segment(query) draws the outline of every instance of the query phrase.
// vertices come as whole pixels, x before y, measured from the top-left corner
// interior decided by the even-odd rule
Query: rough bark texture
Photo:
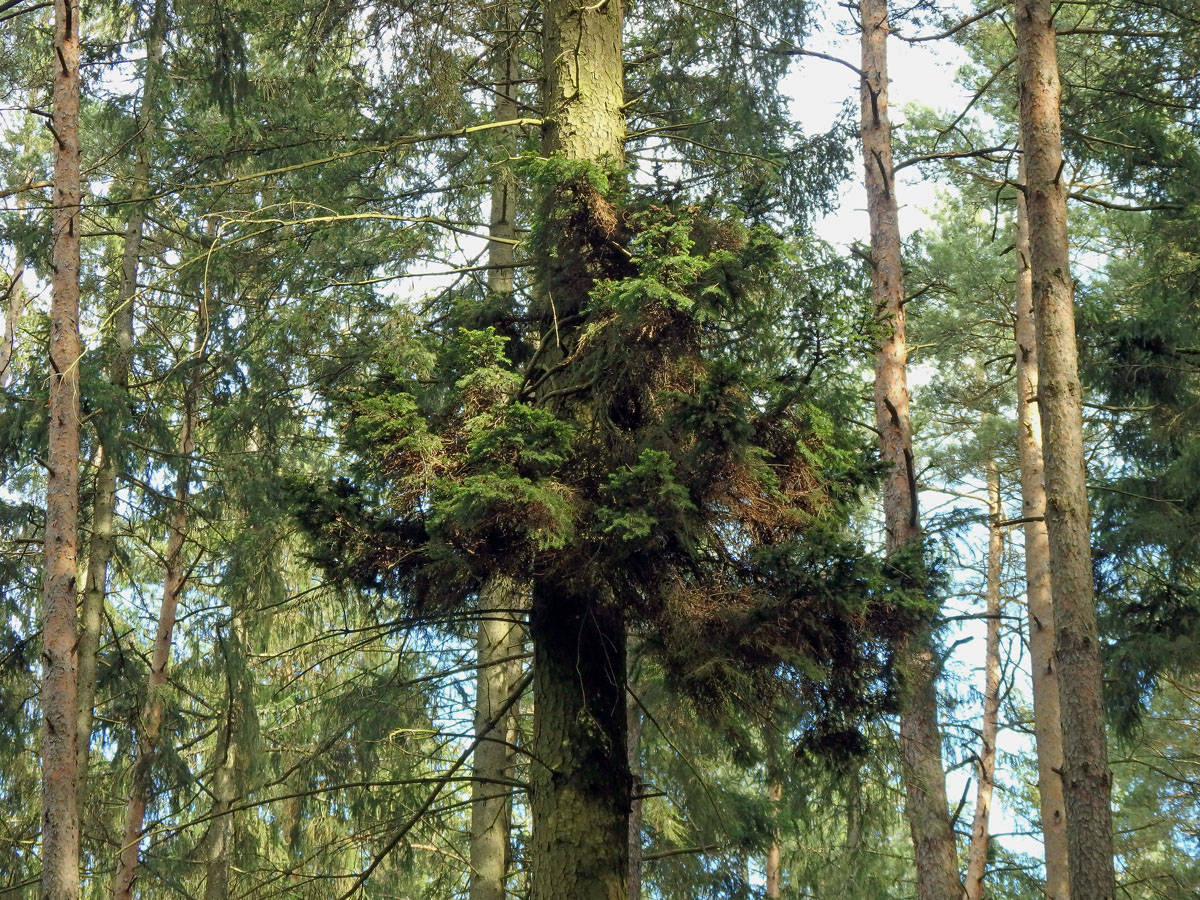
[[[127,799],[120,853],[112,885],[112,897],[116,900],[131,900],[133,885],[139,869],[139,846],[148,797],[153,760],[156,752],[163,716],[168,664],[178,604],[185,582],[183,549],[188,529],[188,494],[197,415],[196,378],[194,373],[186,391],[184,416],[178,446],[180,465],[177,477],[164,566],[164,583],[155,640],[153,644],[146,700],[138,724],[137,755],[132,769],[130,791]],[[198,360],[207,328],[207,297],[198,322],[193,354],[193,373],[198,372]]]
[[[781,896],[782,869],[781,864],[781,849],[777,826],[767,850],[765,865],[765,896],[771,900],[778,900]],[[772,781],[768,787],[768,798],[772,805],[772,815],[777,821],[779,816],[779,805],[782,798],[782,785],[776,781]]]
[[[497,712],[508,702],[514,686],[520,677],[519,665],[513,666],[513,657],[521,653],[521,626],[512,612],[524,606],[528,595],[528,584],[506,576],[497,575],[491,578],[480,598],[482,613],[477,632],[477,659],[475,732],[480,741],[474,752],[472,785],[469,900],[504,900],[509,857],[509,830],[511,814],[511,790],[506,784],[512,777],[512,755],[509,743],[509,717],[497,717]]]
[[[138,116],[138,131],[129,207],[116,300],[112,311],[113,347],[108,363],[107,379],[120,396],[127,389],[132,358],[134,303],[149,186],[153,141],[157,117],[157,85],[162,58],[166,18],[166,0],[156,0],[147,40],[147,57]],[[78,773],[80,797],[86,796],[86,783],[96,689],[97,657],[109,567],[113,548],[118,469],[118,454],[115,447],[102,448],[96,482],[87,570],[80,610],[78,720]]]
[[[581,596],[569,587],[542,582],[534,586],[530,628],[534,651],[535,724],[531,805],[533,813],[531,895],[534,900],[625,900],[628,888],[628,824],[630,808],[630,776],[627,753],[625,625],[618,611],[590,596]]]
[[[1003,558],[1003,533],[1000,525],[1002,514],[998,469],[994,461],[988,461],[987,480],[989,515],[989,536],[986,577],[986,602],[987,630],[984,669],[985,673],[984,705],[981,728],[981,743],[977,761],[977,790],[968,855],[965,888],[967,900],[982,900],[989,843],[989,827],[994,782],[996,742],[1000,701],[1000,641],[1001,581]]]
[[[45,572],[42,617],[43,640],[41,701],[44,719],[42,738],[42,900],[78,900],[80,832],[77,796],[77,606],[78,500],[80,427],[78,310],[80,289],[81,178],[78,136],[80,92],[79,73],[79,9],[76,0],[56,0],[53,42],[53,72],[54,194],[49,361],[50,365],[45,544]]]
[[[888,77],[886,43],[889,30],[887,0],[861,0],[860,9],[862,26],[861,133],[871,234],[872,294],[881,337],[877,346],[875,372],[875,408],[881,458],[889,467],[882,493],[888,555],[921,540],[919,522],[906,381],[907,346],[898,208],[894,189],[890,125],[888,115]],[[901,665],[907,680],[901,698],[900,737],[906,808],[915,854],[920,900],[957,900],[962,894],[953,832],[950,823],[937,713],[936,670],[930,635],[921,633],[909,639],[901,650]]]
[[[532,792],[531,900],[624,900],[628,890],[628,821],[630,813],[631,781],[627,752],[626,673],[626,633],[622,614],[605,596],[604,588],[542,577],[534,586],[529,630],[534,650],[535,717]],[[624,129],[621,42],[622,9],[618,0],[550,0],[544,8],[545,121],[542,146],[545,154],[620,164],[623,156]],[[564,245],[559,251],[569,258],[574,249]],[[582,308],[584,297],[569,298]]]
[[[1080,900],[1112,900],[1115,894],[1110,772],[1108,766],[1102,677],[1090,547],[1090,524],[1082,433],[1082,412],[1067,234],[1066,189],[1062,174],[1060,87],[1056,58],[1056,41],[1051,0],[1017,0],[1015,11],[1017,33],[1021,131],[1026,177],[1025,190],[1029,221],[1031,279],[1037,331],[1039,374],[1038,396],[1045,458],[1046,520],[1052,560],[1051,579],[1056,634],[1055,648],[1063,731],[1063,776],[1069,850],[1070,893]]]
[[[1026,593],[1039,789],[1046,876],[1045,895],[1048,900],[1069,900],[1066,819],[1061,773],[1063,760],[1061,719],[1054,649],[1054,621],[1050,574],[1050,550],[1045,518],[1046,509],[1040,416],[1038,406],[1038,359],[1030,264],[1028,217],[1023,194],[1018,193],[1015,339],[1018,430],[1017,435],[1020,462]]]

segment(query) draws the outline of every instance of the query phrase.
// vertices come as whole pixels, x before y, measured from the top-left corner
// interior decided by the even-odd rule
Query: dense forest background
[[[1190,0],[1019,0],[1014,4],[672,0],[86,0],[0,0],[0,477],[0,899],[350,898],[699,898],[1173,900],[1200,894],[1200,18]],[[953,90],[887,67],[889,43],[957,61]],[[844,81],[852,86],[826,131],[804,132],[806,103]],[[888,109],[888,86],[929,101]]]

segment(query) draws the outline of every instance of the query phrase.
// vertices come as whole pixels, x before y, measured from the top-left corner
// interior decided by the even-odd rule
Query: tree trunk
[[[643,854],[642,837],[643,815],[643,801],[640,796],[644,790],[640,758],[643,718],[641,708],[635,703],[630,703],[627,710],[627,754],[631,777],[631,798],[628,835],[629,870],[627,900],[642,900],[642,874]],[[636,689],[634,672],[638,667],[636,661],[630,667],[628,682]]]
[[[509,835],[511,820],[511,789],[504,783],[512,778],[512,751],[508,738],[512,716],[496,719],[496,713],[508,700],[520,674],[520,664],[511,661],[522,649],[522,628],[515,611],[527,605],[528,585],[506,575],[492,576],[480,596],[481,619],[478,625],[475,733],[480,740],[473,757],[470,858],[469,900],[504,900],[509,860]],[[491,191],[488,257],[488,302],[511,306],[514,283],[515,192],[509,170],[499,168]],[[517,33],[506,3],[501,10],[495,68],[496,88],[494,116],[497,122],[518,118],[515,94],[519,68]]]
[[[542,579],[534,587],[530,628],[534,651],[535,722],[531,805],[533,817],[531,895],[534,900],[625,900],[628,889],[628,856],[630,797],[625,691],[625,624],[618,610]]]
[[[1045,456],[1046,520],[1052,560],[1051,581],[1056,634],[1055,649],[1063,731],[1063,777],[1069,851],[1070,893],[1080,900],[1112,900],[1115,894],[1110,772],[1108,766],[1102,675],[1090,547],[1090,525],[1082,431],[1082,411],[1067,233],[1066,190],[1062,175],[1060,87],[1056,58],[1056,41],[1051,0],[1016,0],[1016,16],[1021,133],[1026,175],[1025,191],[1029,220],[1031,281],[1037,331],[1041,425]]]
[[[1001,584],[1003,557],[1002,511],[998,470],[994,461],[989,461],[987,467],[987,481],[989,512],[989,535],[986,580],[986,601],[987,631],[985,657],[985,686],[980,748],[977,767],[977,791],[968,856],[965,889],[968,900],[982,900],[989,843],[989,825],[994,782],[996,742],[1000,701],[1000,636]]]
[[[767,852],[765,866],[765,896],[770,900],[778,900],[781,895],[782,872],[781,865],[781,849],[778,831],[778,825],[776,823]],[[777,823],[780,815],[779,805],[782,798],[782,785],[777,781],[773,780],[768,786],[768,798],[772,807],[772,821]]]
[[[529,626],[534,652],[535,720],[531,808],[533,818],[531,900],[624,900],[628,890],[628,828],[631,782],[627,752],[626,685],[626,634],[623,616],[599,586],[586,587],[543,576],[534,586]],[[547,156],[621,164],[624,139],[621,3],[617,0],[548,0],[544,8],[545,119],[542,149]],[[580,249],[564,241],[558,248],[560,263],[585,265]],[[563,299],[582,308],[587,297],[583,295]]]
[[[164,583],[156,634],[152,652],[146,701],[140,717],[136,758],[132,770],[119,859],[112,886],[113,900],[131,900],[133,884],[138,874],[140,841],[150,785],[150,778],[163,718],[168,665],[178,603],[185,583],[183,548],[188,530],[187,506],[197,419],[197,385],[200,357],[207,332],[211,298],[206,296],[200,308],[191,362],[192,370],[185,393],[183,421],[178,446],[179,464],[165,559]]]
[[[505,783],[512,779],[512,756],[509,744],[509,716],[497,717],[497,713],[508,701],[520,673],[511,660],[521,652],[521,627],[512,612],[525,604],[528,591],[526,584],[508,576],[497,575],[490,578],[480,598],[481,616],[478,627],[475,732],[481,740],[474,752],[472,785],[469,900],[504,900],[509,857],[509,831],[511,815],[511,788]]]
[[[79,362],[81,351],[79,332],[81,179],[79,149],[79,0],[55,0],[53,87],[54,192],[49,361],[50,367],[45,542],[45,563],[42,626],[43,637],[41,702],[44,718],[42,738],[42,900],[77,900],[79,893],[80,834],[77,795],[77,610],[78,496],[80,435]]]
[[[166,0],[156,0],[147,40],[147,55],[142,94],[137,118],[138,132],[128,218],[125,227],[122,259],[116,300],[111,316],[115,344],[108,363],[108,380],[120,397],[127,391],[132,356],[134,301],[149,185],[153,141],[157,118],[157,87],[166,27]],[[87,570],[82,599],[79,645],[78,744],[78,776],[81,801],[86,795],[86,783],[96,689],[97,657],[109,567],[114,541],[114,515],[117,494],[118,456],[117,447],[107,447],[100,450],[100,467],[97,475]]]
[[[11,374],[11,362],[15,348],[16,333],[27,301],[27,294],[24,287],[25,264],[19,255],[5,290],[4,299],[5,310],[3,339],[0,343],[0,389],[7,387]]]
[[[921,539],[919,521],[906,380],[907,350],[901,244],[893,176],[886,47],[889,26],[886,0],[862,0],[860,7],[862,31],[861,132],[871,233],[872,293],[876,316],[884,335],[877,347],[875,371],[875,412],[882,461],[889,466],[883,490],[885,548],[889,556],[903,549],[915,550]],[[914,846],[920,900],[957,900],[962,895],[954,838],[950,821],[937,715],[936,672],[931,636],[924,631],[910,638],[901,649],[900,660],[906,683],[901,694],[900,737],[906,808]]]
[[[1017,238],[1016,309],[1014,333],[1016,346],[1017,436],[1021,473],[1023,532],[1030,661],[1033,692],[1035,738],[1046,877],[1045,896],[1048,900],[1069,900],[1066,820],[1061,773],[1063,760],[1061,718],[1054,651],[1054,615],[1051,595],[1050,552],[1045,516],[1046,510],[1040,414],[1038,407],[1038,360],[1029,254],[1029,227],[1024,194],[1017,192]],[[1024,182],[1024,164],[1022,160],[1020,179]]]

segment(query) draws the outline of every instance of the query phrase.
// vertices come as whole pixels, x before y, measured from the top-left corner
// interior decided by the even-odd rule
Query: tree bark
[[[469,900],[504,900],[510,854],[511,790],[503,784],[512,777],[513,761],[509,738],[511,716],[498,720],[495,714],[508,700],[520,674],[520,664],[510,661],[522,651],[522,627],[515,611],[527,605],[528,585],[509,576],[493,575],[480,595],[481,618],[478,625],[475,730],[479,742],[473,757],[469,893]],[[510,307],[514,286],[515,188],[508,167],[498,167],[491,193],[488,256],[488,301]],[[494,111],[496,122],[517,119],[516,87],[519,71],[519,39],[507,4],[503,4],[497,23],[499,31],[494,69],[496,83]],[[505,147],[512,153],[511,139],[505,139]]]
[[[770,900],[778,900],[781,895],[782,872],[781,863],[781,848],[779,840],[778,827],[776,823],[766,855],[765,868],[765,896]],[[773,780],[768,786],[768,798],[772,806],[772,820],[777,823],[780,811],[779,806],[782,796],[782,785],[777,781]]]
[[[43,640],[41,701],[44,719],[42,738],[42,900],[77,900],[79,893],[80,834],[77,789],[77,611],[78,497],[80,436],[79,361],[81,350],[78,322],[80,288],[81,178],[79,148],[79,8],[77,0],[55,0],[53,47],[53,136],[54,196],[49,359],[50,363],[44,582],[42,621]]]
[[[522,651],[521,626],[511,611],[524,607],[528,593],[527,585],[509,576],[497,575],[490,578],[480,598],[481,618],[478,626],[475,731],[480,741],[473,755],[469,896],[470,900],[504,900],[509,858],[509,832],[511,816],[511,789],[504,783],[512,778],[512,756],[509,744],[509,716],[497,718],[497,713],[508,701],[520,672],[511,659]]]
[[[642,837],[643,815],[643,801],[640,796],[644,790],[641,765],[641,738],[644,724],[641,708],[634,702],[627,707],[627,754],[631,777],[631,799],[628,832],[629,875],[627,896],[629,900],[642,900],[642,874],[643,854]],[[638,667],[635,659],[629,668],[628,682],[636,691],[635,671]]]
[[[1054,648],[1054,614],[1051,594],[1050,549],[1045,518],[1046,509],[1040,413],[1038,407],[1038,356],[1030,265],[1029,226],[1024,194],[1017,192],[1017,237],[1016,310],[1015,321],[1018,453],[1020,458],[1026,594],[1040,803],[1046,875],[1045,895],[1048,900],[1069,900],[1069,885],[1065,805],[1061,775],[1063,757],[1061,718]],[[1024,183],[1024,164],[1022,160],[1020,178]]]
[[[1048,0],[1017,0],[1015,7],[1021,134],[1026,176],[1024,188],[1029,218],[1031,280],[1037,331],[1039,375],[1038,397],[1045,457],[1046,521],[1052,560],[1051,581],[1055,628],[1055,649],[1063,731],[1063,777],[1069,852],[1070,893],[1080,900],[1113,900],[1115,893],[1110,773],[1108,765],[1102,674],[1090,547],[1090,524],[1082,430],[1082,403],[1075,335],[1072,280],[1069,269],[1066,200],[1061,142],[1060,97],[1052,3]]]
[[[4,294],[5,310],[3,339],[0,343],[0,389],[6,387],[11,376],[11,362],[15,349],[16,334],[27,300],[27,294],[24,287],[25,264],[19,255]]]
[[[164,583],[155,639],[152,651],[146,701],[140,716],[136,758],[132,768],[130,790],[127,800],[120,854],[112,885],[112,900],[132,900],[132,889],[139,870],[139,847],[149,791],[152,766],[158,743],[164,711],[167,670],[178,604],[185,582],[183,549],[188,529],[187,507],[197,420],[197,387],[200,357],[208,328],[210,296],[202,301],[193,348],[188,386],[185,390],[184,413],[178,447],[179,463],[165,558]]]
[[[166,0],[156,0],[147,37],[147,55],[142,94],[137,117],[138,132],[128,218],[126,223],[120,273],[115,303],[111,316],[114,339],[112,352],[108,364],[108,380],[120,397],[127,391],[132,357],[134,304],[149,185],[153,141],[157,120],[157,88],[166,28]],[[119,454],[115,446],[102,447],[93,503],[92,532],[81,609],[79,648],[78,736],[78,777],[81,802],[85,794],[96,689],[97,658],[110,561],[113,549]]]
[[[993,459],[987,463],[987,482],[989,513],[988,525],[989,533],[986,579],[986,602],[987,630],[985,656],[985,686],[980,748],[977,764],[977,791],[968,856],[965,889],[967,900],[982,900],[989,844],[989,826],[994,782],[996,742],[1000,701],[1000,637],[1001,583],[1003,556],[1002,512],[998,469]]]
[[[630,797],[625,690],[625,623],[617,609],[574,592],[570,586],[551,585],[541,580],[534,587],[530,628],[534,651],[534,759],[531,800],[533,817],[531,895],[534,900],[625,900],[628,889],[628,856]]]
[[[626,673],[626,633],[623,615],[598,584],[588,588],[543,576],[534,584],[529,628],[534,650],[535,721],[531,808],[533,817],[531,900],[624,900],[628,890],[628,828],[631,782],[627,752]],[[622,12],[620,0],[548,0],[544,8],[545,122],[543,129],[543,153],[578,160],[622,164],[625,127],[623,112]],[[582,262],[581,251],[565,242],[558,248],[567,263]],[[586,295],[566,299],[582,308]]]
[[[906,381],[907,349],[901,243],[893,175],[891,133],[888,112],[888,78],[886,42],[890,30],[886,0],[861,0],[860,11],[862,26],[861,133],[871,234],[872,296],[882,338],[877,346],[875,369],[875,410],[881,457],[888,469],[883,489],[885,549],[889,556],[921,542]],[[901,649],[900,662],[906,682],[901,694],[900,740],[907,815],[914,847],[920,900],[956,900],[962,895],[954,837],[950,821],[937,713],[936,672],[931,634],[923,632],[911,637]]]

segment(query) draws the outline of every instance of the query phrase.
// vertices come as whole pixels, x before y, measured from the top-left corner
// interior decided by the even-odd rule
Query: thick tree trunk
[[[512,777],[512,755],[509,743],[509,716],[496,717],[509,699],[521,671],[511,662],[522,650],[521,626],[512,612],[525,605],[528,594],[528,585],[508,576],[497,575],[491,578],[480,598],[481,618],[478,626],[475,731],[480,741],[474,752],[472,786],[469,900],[504,900],[509,857],[509,831],[511,815],[511,790],[506,784]]]
[[[994,461],[988,461],[987,480],[989,515],[989,536],[986,577],[986,602],[987,630],[985,656],[985,686],[980,748],[977,765],[977,791],[968,856],[965,889],[968,900],[982,900],[989,844],[989,828],[994,781],[996,746],[1000,700],[1000,623],[1003,552],[1002,512],[998,469]]]
[[[630,813],[631,780],[627,753],[626,674],[626,634],[623,616],[599,587],[587,588],[544,577],[534,584],[529,628],[534,650],[535,722],[531,808],[533,821],[531,900],[624,900],[628,890],[628,821]],[[543,153],[577,160],[622,163],[624,137],[621,3],[616,0],[548,0],[544,7],[545,123],[543,127]],[[558,251],[570,265],[579,249],[563,244]],[[582,308],[586,296],[566,299]]]
[[[193,373],[186,391],[184,417],[178,447],[179,465],[165,560],[164,583],[155,640],[153,645],[146,700],[138,724],[137,755],[132,769],[130,791],[127,799],[120,855],[112,886],[113,900],[132,900],[132,888],[139,869],[139,846],[149,792],[151,770],[158,743],[164,711],[167,670],[178,604],[185,582],[183,549],[188,529],[187,509],[192,455],[195,446],[196,410],[196,377],[198,358],[207,329],[207,297],[199,320],[193,352]]]
[[[533,822],[531,892],[532,900],[625,900],[628,889],[628,828],[630,798],[625,691],[625,624],[618,611],[592,597],[580,596],[569,588],[542,581],[534,586],[530,628],[534,651],[535,710],[532,797]]]
[[[1030,264],[1028,217],[1023,193],[1017,193],[1017,238],[1016,309],[1014,333],[1016,347],[1017,437],[1021,471],[1022,510],[1030,663],[1032,677],[1035,737],[1046,878],[1045,893],[1046,900],[1069,900],[1069,888],[1066,820],[1061,773],[1063,760],[1061,719],[1054,649],[1054,620],[1050,575],[1050,550],[1045,518],[1046,507],[1040,414],[1038,407],[1038,359]],[[1019,176],[1024,180],[1024,162]]]
[[[80,286],[81,180],[79,149],[79,8],[77,0],[55,0],[53,71],[54,196],[49,359],[50,365],[45,544],[45,569],[42,620],[43,641],[41,702],[44,718],[42,737],[42,900],[77,900],[79,893],[80,834],[77,795],[77,608],[78,498],[80,433],[79,362],[81,351],[78,324]]]
[[[1056,634],[1055,649],[1063,731],[1063,776],[1069,850],[1070,893],[1079,900],[1112,900],[1115,894],[1110,772],[1108,766],[1102,674],[1090,547],[1090,524],[1082,430],[1082,403],[1075,335],[1072,280],[1069,269],[1066,199],[1061,142],[1060,94],[1052,3],[1048,0],[1016,0],[1021,133],[1026,176],[1025,191],[1029,219],[1031,280],[1037,331],[1039,378],[1038,397],[1045,457],[1046,520],[1052,560],[1051,579]]]
[[[640,796],[644,789],[640,762],[641,740],[643,725],[641,708],[632,702],[627,709],[627,728],[628,759],[631,775],[631,801],[628,828],[628,851],[629,855],[628,900],[642,900],[642,874],[643,854],[642,837],[643,815],[643,801]],[[630,675],[630,684],[634,680]]]
[[[147,40],[147,57],[138,116],[138,132],[128,218],[126,224],[118,288],[111,316],[114,337],[112,353],[108,362],[108,380],[120,397],[127,390],[132,356],[134,304],[149,185],[153,142],[157,117],[157,89],[166,25],[166,0],[156,0]],[[79,646],[78,736],[78,773],[80,797],[86,796],[86,783],[96,689],[97,657],[107,584],[108,570],[113,548],[118,469],[117,447],[102,448],[96,482],[88,565],[82,597]]]
[[[888,112],[888,77],[886,44],[889,28],[886,0],[862,0],[860,7],[862,30],[861,133],[871,233],[872,296],[883,337],[877,346],[875,372],[875,412],[882,460],[889,466],[883,490],[886,551],[890,556],[921,541],[906,380],[907,349],[901,244],[893,176],[891,134]],[[950,822],[937,714],[936,667],[930,634],[921,633],[910,638],[900,652],[906,683],[901,696],[900,737],[906,805],[915,854],[920,900],[958,900],[962,893],[953,832]]]

